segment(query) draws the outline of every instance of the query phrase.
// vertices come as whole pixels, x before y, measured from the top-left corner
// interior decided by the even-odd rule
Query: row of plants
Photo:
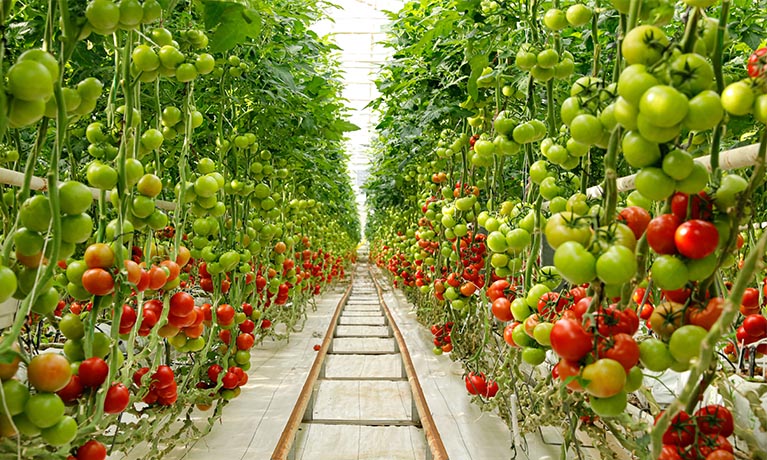
[[[352,262],[360,230],[343,147],[344,133],[357,128],[347,121],[333,44],[310,30],[311,24],[325,17],[324,1],[61,0],[46,2],[3,1],[0,10],[0,266],[0,301],[3,311],[0,342],[0,458],[95,460],[141,447],[141,458],[160,458],[206,434],[247,382],[253,347],[264,340],[285,340],[302,326],[314,298],[344,275]]]
[[[434,352],[464,364],[466,389],[484,409],[497,411],[509,424],[531,434],[542,426],[557,427],[563,436],[562,458],[589,458],[577,433],[588,433],[602,458],[617,458],[616,444],[636,459],[698,459],[767,458],[767,434],[765,360],[767,332],[765,270],[767,240],[764,175],[767,150],[767,74],[764,3],[727,0],[572,2],[561,0],[431,0],[407,3],[390,17],[392,25],[387,44],[394,54],[376,82],[382,96],[374,104],[381,114],[372,173],[367,183],[371,259],[403,289],[434,336]]]

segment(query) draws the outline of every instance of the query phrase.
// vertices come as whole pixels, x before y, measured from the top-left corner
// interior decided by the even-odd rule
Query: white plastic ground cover
[[[253,348],[248,383],[242,389],[241,395],[226,407],[221,418],[207,436],[186,445],[182,443],[164,459],[170,460],[253,459],[264,460],[270,458],[302,388],[316,355],[313,346],[321,343],[335,308],[344,291],[345,285],[325,294],[317,300],[317,311],[308,310],[308,319],[302,332],[292,334],[289,341],[267,341],[261,345]],[[121,454],[109,456],[109,460],[127,459],[136,460],[145,458],[145,451],[140,445],[127,456]],[[210,412],[195,411],[195,419],[199,427],[206,423],[205,419],[210,416]]]

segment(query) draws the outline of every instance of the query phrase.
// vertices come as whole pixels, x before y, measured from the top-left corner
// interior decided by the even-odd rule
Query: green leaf
[[[239,3],[224,1],[205,1],[204,6],[204,22],[207,29],[215,29],[211,38],[210,48],[213,53],[220,53],[228,50],[241,43],[245,42],[247,38],[253,38],[258,37],[261,31],[261,19],[257,11]]]
[[[478,95],[477,78],[481,75],[483,70],[488,64],[488,57],[483,54],[473,56],[469,59],[469,63],[471,70],[470,76],[468,82],[468,90],[469,94],[474,100],[478,100]]]
[[[340,119],[336,119],[332,126],[339,131],[344,132],[350,132],[357,131],[361,129],[360,127],[350,122]]]

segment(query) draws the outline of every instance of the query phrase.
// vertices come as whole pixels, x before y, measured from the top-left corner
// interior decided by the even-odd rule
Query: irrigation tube
[[[0,168],[0,184],[10,185],[17,187],[22,187],[24,182],[24,174],[20,172],[15,171],[4,168]],[[30,187],[31,190],[35,190],[44,191],[48,190],[48,184],[46,179],[41,177],[33,176],[31,180]],[[175,210],[175,203],[161,200],[155,200],[155,206],[160,209],[172,211]],[[98,200],[101,190],[89,187],[89,188],[94,200]],[[106,199],[109,200],[111,192],[107,191],[106,194]]]
[[[753,144],[741,147],[719,153],[719,165],[720,169],[727,170],[736,169],[753,165],[757,158],[758,154],[759,144]],[[617,179],[617,188],[618,192],[626,192],[634,189],[636,174],[628,175]],[[586,194],[588,198],[597,198],[601,197],[604,191],[603,186],[599,185],[587,189]],[[695,161],[705,166],[710,172],[710,156],[706,155],[695,159]]]

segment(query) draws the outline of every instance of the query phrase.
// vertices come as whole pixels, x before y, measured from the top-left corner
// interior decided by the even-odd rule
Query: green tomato
[[[714,195],[714,199],[717,206],[724,209],[735,205],[737,196],[746,189],[748,185],[748,181],[740,175],[732,173],[734,174],[728,174],[722,178],[719,187]]]
[[[699,259],[689,259],[686,263],[688,271],[688,276],[691,281],[703,281],[713,274],[717,267],[718,261],[718,257],[715,252],[706,257]]]
[[[648,72],[646,66],[642,64],[634,64],[627,67],[622,71],[618,81],[617,90],[619,96],[635,107],[639,107],[642,95],[648,90],[659,84],[658,79]]]
[[[603,417],[617,417],[624,413],[627,406],[627,394],[624,390],[610,397],[604,398],[591,397],[589,400],[590,406],[596,415]]]
[[[596,274],[599,279],[605,283],[611,285],[621,285],[629,281],[636,275],[637,265],[636,258],[633,250],[621,245],[616,244],[608,248],[596,261]]]
[[[562,277],[572,284],[580,284],[592,281],[596,275],[596,260],[593,254],[586,250],[581,243],[574,241],[566,241],[558,246],[554,254],[554,264]]]
[[[753,107],[755,100],[755,94],[748,82],[744,80],[733,83],[727,86],[721,94],[721,100],[724,110],[733,115],[742,116],[749,114]]]
[[[692,155],[681,149],[673,149],[663,157],[662,169],[665,174],[678,181],[684,179],[691,174],[694,166],[694,161]]]
[[[603,137],[604,129],[598,118],[593,115],[583,113],[576,116],[570,123],[570,131],[572,138],[576,141],[586,145],[593,145],[598,143],[601,139]]]
[[[40,428],[48,428],[53,426],[60,422],[64,417],[65,407],[59,396],[54,393],[37,393],[29,398],[26,403],[24,411],[31,422]]]
[[[533,308],[537,308],[537,303],[541,296],[551,290],[549,287],[544,284],[538,283],[531,287],[526,296],[525,300],[528,305]]]
[[[546,240],[551,247],[555,249],[564,242],[569,241],[574,241],[585,245],[591,240],[592,231],[587,220],[576,215],[571,212],[563,212],[554,215],[547,221],[544,230]]]
[[[683,261],[677,257],[670,255],[663,255],[657,257],[653,263],[651,269],[652,279],[659,288],[666,290],[674,290],[682,288],[686,284],[689,279],[689,275],[687,267]]]
[[[629,31],[624,38],[621,49],[623,57],[629,65],[636,64],[652,65],[660,60],[669,44],[669,40],[665,33],[658,27],[650,25],[641,25]]]
[[[548,322],[543,322],[536,325],[533,331],[533,335],[535,340],[539,344],[543,346],[550,346],[551,344],[550,337],[553,324]]]
[[[693,168],[688,176],[682,180],[676,182],[676,190],[683,193],[690,194],[696,194],[704,189],[708,182],[710,174],[706,166],[699,162],[694,162]]]
[[[542,364],[545,360],[546,356],[545,350],[540,348],[536,348],[524,347],[521,356],[523,361],[528,364],[535,366]]]
[[[62,446],[68,444],[76,438],[78,426],[77,422],[72,416],[64,416],[54,425],[50,427],[42,429],[41,436],[44,441],[50,445],[55,446]]]
[[[623,390],[627,393],[631,393],[638,390],[642,387],[643,381],[643,374],[641,368],[637,366],[633,366],[627,375],[627,380]]]
[[[627,131],[622,140],[622,150],[624,157],[630,166],[637,168],[641,168],[653,165],[659,161],[661,157],[660,147],[657,143],[647,140],[638,131]]]
[[[671,178],[665,174],[661,168],[653,167],[645,167],[640,170],[636,177],[635,181],[636,189],[644,196],[655,201],[661,201],[666,199],[673,194],[677,183]]]
[[[668,74],[671,85],[686,95],[691,97],[711,88],[715,81],[714,69],[712,65],[709,61],[699,54],[693,53],[686,53],[674,57],[668,67]]]
[[[662,372],[666,370],[673,364],[674,360],[667,345],[657,338],[650,338],[643,341],[639,344],[640,352],[640,361],[645,368],[651,371],[658,372]]]
[[[698,356],[703,339],[707,336],[708,331],[701,326],[693,325],[684,325],[673,332],[669,341],[669,350],[674,360],[680,363],[685,363],[689,364],[692,360]]]
[[[527,303],[524,298],[515,298],[511,303],[510,308],[512,315],[516,321],[522,322],[532,314],[533,312],[530,307]],[[524,328],[522,328],[520,332],[524,333]]]
[[[2,383],[3,396],[3,400],[0,401],[0,414],[14,416],[23,412],[26,404],[30,396],[30,392],[26,385],[15,379],[10,379]]]

